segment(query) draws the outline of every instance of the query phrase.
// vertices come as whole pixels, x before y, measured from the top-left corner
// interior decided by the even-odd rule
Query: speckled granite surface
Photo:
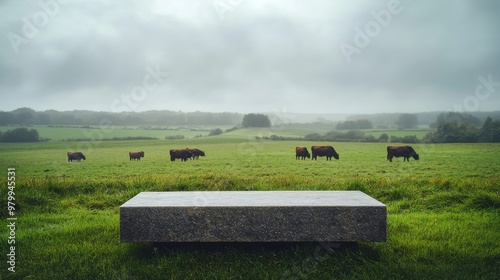
[[[315,241],[350,242],[386,241],[387,216],[385,205],[360,191],[225,191],[223,192],[142,192],[125,203],[120,208],[120,241],[125,242],[292,242]]]

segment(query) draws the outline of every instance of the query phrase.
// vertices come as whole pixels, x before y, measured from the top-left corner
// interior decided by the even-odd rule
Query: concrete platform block
[[[377,242],[386,241],[387,216],[385,205],[360,191],[209,191],[205,192],[142,192],[120,206],[120,241],[125,242],[300,242],[317,241],[340,242]]]

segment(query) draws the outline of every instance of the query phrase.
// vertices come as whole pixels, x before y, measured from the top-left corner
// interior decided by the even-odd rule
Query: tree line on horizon
[[[113,112],[102,112],[78,110],[70,111],[58,111],[54,110],[38,111],[28,108],[21,108],[8,112],[0,111],[0,125],[15,124],[70,126],[86,125],[101,126],[99,125],[109,126],[113,125],[120,126],[166,126],[189,125],[236,125],[242,122],[243,114],[227,112],[218,113],[204,112],[179,112],[166,110],[162,111],[128,112],[115,113]]]
[[[402,137],[390,136],[385,132],[377,138],[370,134],[366,134],[362,129],[366,127],[368,130],[372,126],[370,121],[366,120],[352,121],[348,121],[338,124],[337,128],[349,129],[350,125],[355,128],[344,132],[340,130],[333,130],[323,135],[316,133],[310,133],[303,137],[284,137],[273,135],[263,139],[278,140],[293,140],[328,141],[337,141],[342,142],[346,141],[365,142],[389,142],[416,143],[422,142],[431,143],[465,143],[488,142],[500,142],[500,118],[495,120],[489,116],[484,123],[480,126],[481,121],[473,115],[454,112],[449,112],[440,114],[432,125],[437,129],[428,133],[423,139],[419,139],[414,135],[409,135]],[[37,129],[29,129],[22,127],[0,133],[0,142],[32,142],[45,141],[48,139],[40,139]],[[243,116],[241,127],[271,127],[271,121],[267,115],[250,113]],[[401,114],[396,122],[399,128],[405,127],[412,128],[418,123],[416,116],[409,114]],[[218,128],[210,131],[209,136],[219,135],[223,133],[222,129]],[[232,130],[237,129],[235,125]]]
[[[114,126],[170,126],[193,125],[238,125],[242,123],[245,114],[232,112],[215,113],[211,112],[186,112],[162,110],[139,112],[119,112],[121,113],[82,110],[62,111],[53,110],[37,111],[30,108],[21,108],[8,112],[0,110],[0,125],[17,124],[31,125],[80,126],[89,125],[96,126],[103,125]],[[424,112],[420,113],[380,113],[349,116],[342,121],[337,121],[320,118],[316,121],[310,120],[302,122],[298,113],[297,122],[272,113],[267,114],[273,125],[299,125],[311,127],[319,126],[321,127],[330,126],[339,130],[352,129],[389,129],[393,128],[404,129],[414,128],[418,125],[427,125],[433,128],[437,128],[436,119],[445,112]],[[482,112],[457,113],[463,115],[469,115],[477,119],[478,124],[483,122],[489,117],[500,120],[500,111]]]
[[[170,111],[157,111],[117,113],[85,111],[65,111],[61,112],[53,110],[38,112],[28,108],[22,108],[9,112],[0,111],[0,125],[15,124],[56,125],[143,125],[159,126],[178,125],[231,125],[235,127],[271,127],[272,123],[268,115],[252,113],[243,115],[238,113],[218,113],[196,112],[187,113]],[[423,139],[419,139],[415,136],[407,136],[400,138],[394,136],[382,135],[380,139],[375,139],[371,134],[366,135],[362,130],[374,128],[373,119],[366,119],[346,120],[342,122],[337,122],[334,130],[322,135],[315,133],[304,136],[304,140],[387,142],[389,140],[393,142],[414,143],[422,142],[449,143],[500,142],[500,112],[491,112],[494,117],[488,116],[483,122],[484,112],[478,114],[454,112],[439,113],[434,121],[428,125],[435,130],[427,134]],[[34,142],[41,141],[36,130],[19,129],[0,133],[0,142]],[[413,114],[403,113],[394,118],[391,126],[400,129],[414,129],[421,123],[419,119],[420,114]],[[217,135],[224,132],[220,130],[211,130],[210,135]],[[273,137],[273,140],[287,140],[280,137]]]

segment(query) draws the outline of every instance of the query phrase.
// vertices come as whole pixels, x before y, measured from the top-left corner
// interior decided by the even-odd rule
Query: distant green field
[[[7,168],[16,168],[16,211],[19,227],[16,234],[17,254],[17,269],[15,274],[6,272],[6,257],[0,274],[2,279],[288,279],[496,279],[500,271],[500,144],[412,144],[421,157],[419,161],[404,162],[400,157],[389,163],[386,158],[386,143],[350,143],[256,140],[254,136],[279,135],[300,136],[307,131],[299,130],[243,129],[216,136],[175,140],[117,141],[55,141],[36,143],[0,143],[0,169],[5,171],[0,178],[0,209],[7,209]],[[388,241],[380,243],[360,243],[357,247],[325,249],[318,243],[296,244],[134,244],[119,242],[119,206],[141,191],[190,191],[194,190],[221,191],[247,190],[360,190],[386,204],[388,212]],[[334,145],[341,159],[328,161],[324,158],[295,160],[295,146]],[[170,162],[169,148],[198,147],[206,152],[206,156],[196,160]],[[67,162],[66,151],[81,150],[88,159],[80,162]],[[0,231],[0,251],[5,257],[9,249],[7,241],[8,230]],[[129,161],[128,151],[145,151],[145,157],[139,161]],[[6,210],[0,212],[0,218],[6,222]]]
[[[243,138],[268,137],[272,135],[284,136],[291,137],[302,137],[309,133],[318,132],[317,130],[312,129],[294,128],[290,128],[272,127],[270,128],[241,128],[224,134],[224,137],[239,138]],[[327,132],[327,131],[318,131],[322,133]]]
[[[92,139],[94,140],[111,139],[115,137],[121,138],[128,137],[151,137],[161,139],[163,139],[167,136],[182,135],[187,138],[192,138],[200,135],[203,136],[207,136],[209,132],[213,127],[209,126],[199,127],[187,127],[179,128],[175,127],[167,129],[146,129],[138,127],[101,127],[97,126],[93,127],[60,127],[38,126],[22,126],[31,129],[35,129],[38,131],[41,138],[50,139],[55,141],[64,140]],[[16,128],[20,126],[0,126],[0,131],[4,131]],[[227,125],[225,129],[229,128]]]
[[[305,128],[281,127],[272,127],[270,128],[244,128],[229,132],[230,133],[225,134],[226,137],[244,138],[267,137],[273,135],[289,137],[303,137],[308,134],[312,133],[325,134],[331,130],[317,129],[312,128],[310,129]],[[378,138],[381,134],[386,133],[390,136],[392,135],[400,137],[410,135],[415,135],[421,140],[430,130],[388,130],[363,130],[366,135],[370,134]],[[342,132],[346,132],[348,130],[339,130]]]
[[[232,126],[205,126],[179,127],[148,129],[140,127],[75,127],[23,126],[0,126],[0,131],[4,131],[20,127],[33,128],[37,130],[41,138],[50,139],[54,141],[67,140],[72,140],[91,139],[95,140],[130,137],[151,137],[161,139],[165,139],[166,136],[182,135],[186,138],[193,138],[199,136],[207,136],[210,130],[216,128],[221,128],[224,132]],[[324,129],[284,127],[273,127],[269,128],[242,128],[224,134],[225,137],[236,138],[242,138],[269,137],[273,135],[288,137],[303,137],[308,134],[313,133],[326,134],[329,130]],[[377,138],[383,133],[400,137],[408,135],[415,135],[420,139],[424,137],[430,130],[365,130],[365,134],[372,134]]]
[[[405,137],[403,136],[414,135],[420,139],[424,138],[425,135],[431,131],[427,129],[421,129],[417,130],[368,130],[364,133],[371,134],[377,138],[380,137],[381,134],[385,133],[389,135],[390,136]]]

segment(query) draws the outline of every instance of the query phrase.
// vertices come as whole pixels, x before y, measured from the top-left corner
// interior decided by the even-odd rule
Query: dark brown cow
[[[200,150],[196,148],[189,148],[189,153],[190,151],[192,155],[192,159],[199,159],[200,156],[205,156],[205,155],[204,151]]]
[[[86,160],[86,158],[82,152],[67,152],[68,163],[69,162],[73,162],[71,161],[75,160],[79,162],[82,160],[80,159]]]
[[[128,160],[140,160],[141,157],[144,157],[144,152],[142,151],[138,152],[129,152],[129,157],[130,159]]]
[[[302,158],[300,159],[304,160],[307,156],[307,158],[310,158],[310,154],[306,147],[297,146],[296,149],[296,159]]]
[[[332,156],[333,157],[338,160],[339,159],[339,155],[332,146],[313,146],[311,147],[312,155],[312,159],[315,160],[317,159],[317,156],[321,156],[319,157],[326,156],[327,161],[328,160],[331,160]]]
[[[188,148],[184,149],[171,149],[170,151],[171,161],[175,161],[175,159],[181,159],[181,161],[187,161],[187,159],[192,157],[193,155],[189,150]]]
[[[393,157],[404,157],[404,161],[408,161],[409,163],[409,158],[412,157],[416,160],[419,160],[419,156],[414,149],[410,146],[388,146],[387,149],[387,158],[391,163]]]

